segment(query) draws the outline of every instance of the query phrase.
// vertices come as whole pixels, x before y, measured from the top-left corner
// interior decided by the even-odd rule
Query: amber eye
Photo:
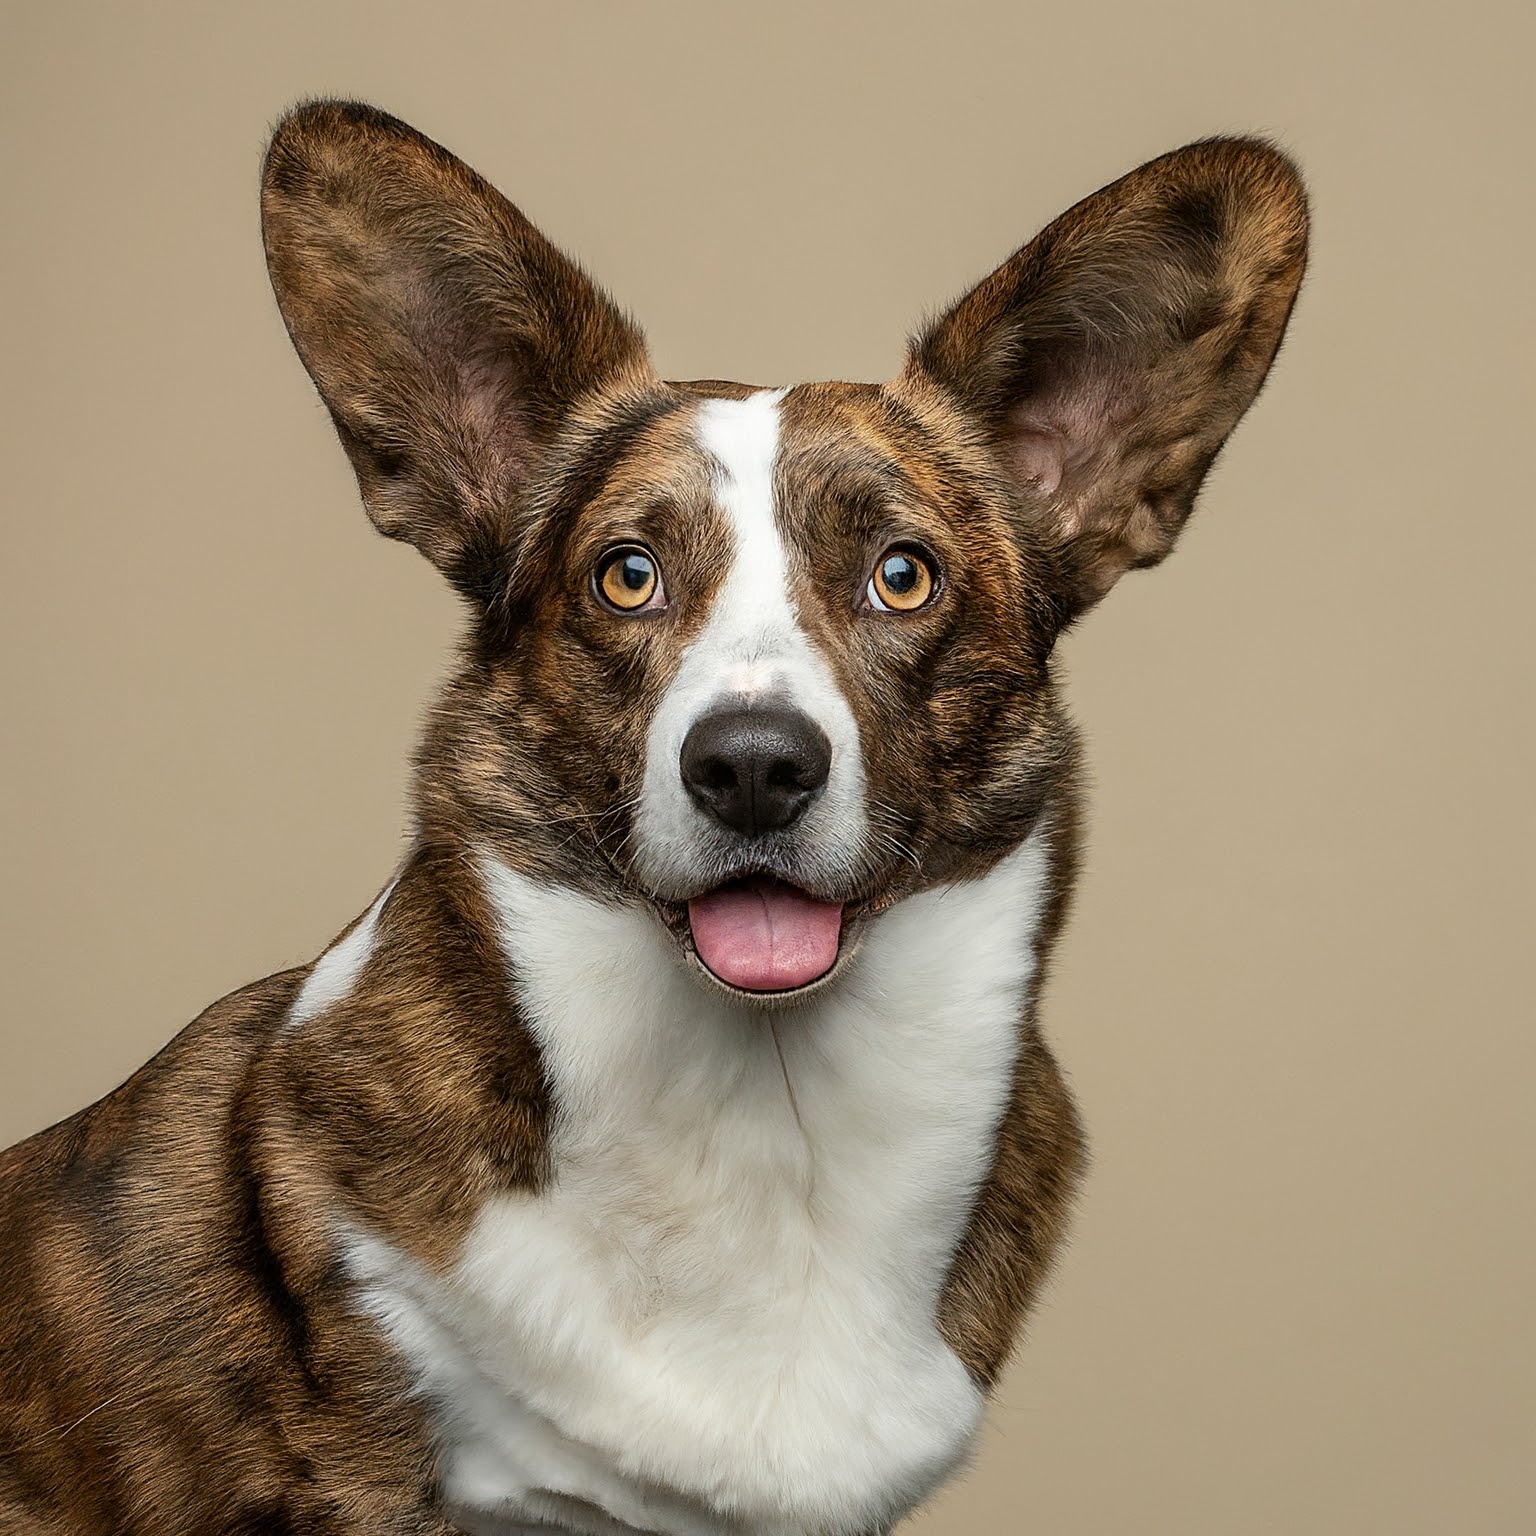
[[[927,557],[911,548],[891,548],[880,556],[866,590],[866,598],[872,608],[883,611],[910,612],[922,607],[932,598],[937,584],[934,568]]]
[[[665,608],[666,601],[657,564],[653,556],[641,547],[630,545],[617,547],[605,553],[598,562],[595,574],[596,589],[606,604],[622,612],[635,612]]]

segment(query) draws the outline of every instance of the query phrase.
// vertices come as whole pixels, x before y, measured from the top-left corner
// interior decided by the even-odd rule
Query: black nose
[[[680,759],[681,776],[690,795],[701,808],[727,826],[752,837],[789,826],[809,807],[826,785],[831,763],[831,746],[824,732],[804,713],[782,705],[755,709],[734,708],[706,715],[693,724],[683,743]]]

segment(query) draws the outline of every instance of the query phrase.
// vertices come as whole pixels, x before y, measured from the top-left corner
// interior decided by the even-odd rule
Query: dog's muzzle
[[[834,755],[827,734],[804,711],[777,701],[754,707],[737,702],[702,715],[688,730],[679,755],[679,773],[690,799],[707,817],[740,838],[742,862],[750,867],[757,841],[791,828],[825,792]],[[773,877],[756,876],[731,880],[691,899],[686,906],[695,953],[711,974],[731,987],[750,992],[793,992],[824,976],[838,960],[843,908]]]

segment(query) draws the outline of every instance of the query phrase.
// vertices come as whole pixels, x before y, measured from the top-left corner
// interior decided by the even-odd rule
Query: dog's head
[[[469,658],[439,707],[422,768],[423,820],[435,835],[490,847],[525,872],[655,908],[688,956],[736,992],[780,998],[826,982],[864,924],[903,893],[983,871],[1026,837],[1070,775],[1074,747],[1052,691],[1048,662],[1058,634],[1130,568],[1155,564],[1170,550],[1219,447],[1259,389],[1279,342],[1305,263],[1306,206],[1294,169],[1256,140],[1213,140],[1158,158],[1071,209],[920,334],[894,382],[757,390],[727,383],[664,383],[650,367],[639,331],[490,186],[441,148],[373,108],[331,102],[299,109],[278,128],[264,171],[264,229],[273,281],[290,333],[336,424],[377,527],[420,548],[473,605]]]

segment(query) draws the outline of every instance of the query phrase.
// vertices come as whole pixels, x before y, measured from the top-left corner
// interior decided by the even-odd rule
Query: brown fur
[[[416,1405],[337,1265],[335,1220],[355,1221],[441,1269],[489,1193],[538,1189],[549,1173],[546,1128],[556,1111],[468,857],[488,845],[521,872],[608,899],[654,903],[661,921],[681,894],[640,888],[630,846],[647,719],[718,587],[728,540],[690,424],[699,399],[749,393],[720,380],[670,385],[653,375],[637,330],[498,193],[436,145],[372,108],[330,102],[296,111],[276,134],[264,176],[264,225],[274,285],[296,345],[331,411],[377,527],[416,544],[465,595],[473,620],[462,663],[435,708],[418,762],[416,847],[381,915],[375,953],[350,995],[299,1030],[281,1027],[304,973],[274,976],[213,1006],[117,1092],[0,1157],[0,1531],[28,1534],[442,1533],[431,1448]],[[1009,1107],[938,1311],[943,1336],[983,1385],[994,1382],[1056,1250],[1084,1155],[1075,1111],[1037,1025],[1039,990],[1076,873],[1078,750],[1050,674],[1055,639],[1123,570],[1162,558],[1182,525],[1206,467],[1263,379],[1301,276],[1306,216],[1295,172],[1268,145],[1210,141],[1155,161],[1072,209],[924,332],[891,385],[805,385],[785,397],[778,491],[802,617],[856,709],[882,840],[841,900],[871,912],[917,888],[981,875],[1043,821],[1052,844],[1051,897]],[[658,554],[673,604],[657,617],[617,623],[589,600],[590,570],[603,548],[638,539]],[[920,542],[943,573],[939,598],[900,620],[859,610],[870,563],[896,539]]]

